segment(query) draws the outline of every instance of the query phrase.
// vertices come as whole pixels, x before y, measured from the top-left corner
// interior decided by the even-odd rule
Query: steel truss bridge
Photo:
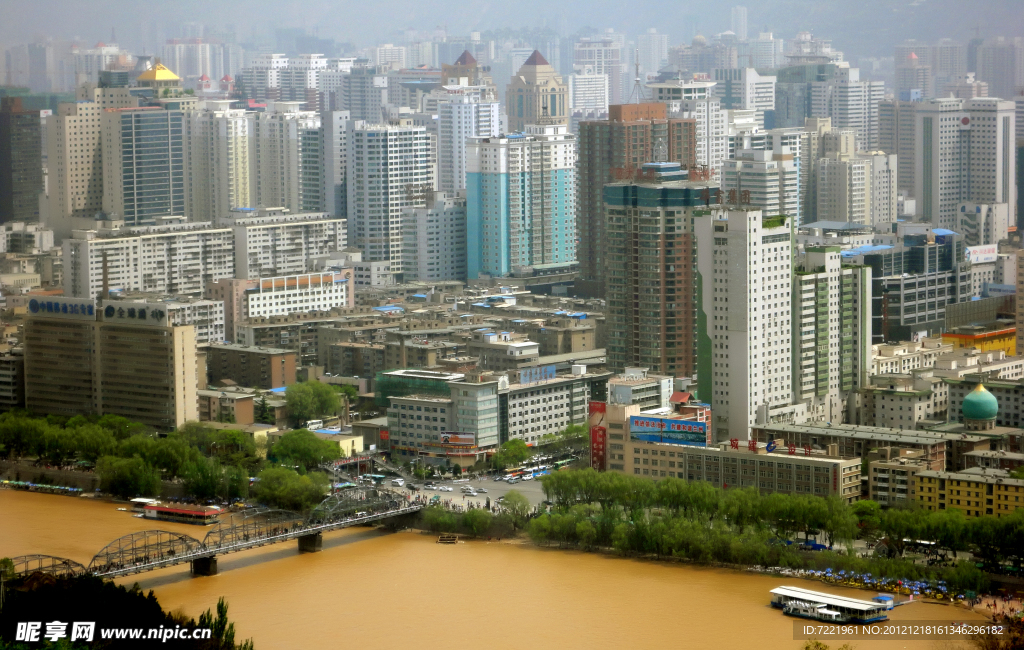
[[[314,552],[322,549],[322,533],[349,527],[377,522],[417,512],[423,508],[423,504],[409,503],[400,493],[377,487],[348,488],[327,497],[307,515],[285,510],[258,508],[233,514],[213,526],[201,541],[187,534],[162,530],[147,530],[129,534],[114,540],[98,552],[87,566],[70,559],[46,555],[29,555],[12,558],[16,574],[22,577],[38,572],[61,577],[90,574],[106,578],[116,578],[190,562],[193,575],[214,575],[217,571],[216,556],[297,539],[300,552]]]

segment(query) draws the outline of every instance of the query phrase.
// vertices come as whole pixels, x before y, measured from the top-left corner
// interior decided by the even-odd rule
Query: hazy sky
[[[240,41],[247,41],[256,30],[270,34],[277,27],[304,27],[323,36],[354,42],[360,46],[393,40],[406,28],[425,29],[444,25],[452,35],[505,27],[550,27],[566,35],[584,26],[615,29],[631,36],[652,26],[669,35],[673,44],[689,40],[696,30],[708,36],[729,28],[729,7],[738,3],[747,6],[751,34],[767,27],[788,39],[802,29],[833,40],[835,47],[854,54],[891,56],[893,45],[911,36],[931,40],[946,36],[966,41],[978,25],[982,35],[1024,36],[1024,0],[729,0],[725,2],[684,0],[650,0],[646,1],[598,0],[572,2],[565,0],[386,0],[374,2],[343,0],[92,0],[83,3],[64,0],[1,0],[0,44],[7,46],[30,41],[38,35],[64,39],[78,36],[86,41],[110,40],[112,26],[116,31],[118,42],[127,47],[158,45],[155,39],[179,36],[181,23],[198,22],[211,26],[235,25]]]

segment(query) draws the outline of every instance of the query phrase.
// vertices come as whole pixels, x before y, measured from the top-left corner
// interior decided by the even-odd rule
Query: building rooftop
[[[294,350],[275,348],[267,348],[256,346],[250,346],[238,344],[211,344],[208,348],[215,349],[272,354],[295,354]]]
[[[835,424],[828,426],[816,426],[781,424],[766,424],[753,427],[770,432],[789,432],[805,434],[816,434],[824,436],[842,436],[864,440],[904,444],[923,444],[928,445],[942,443],[947,440],[970,440],[978,442],[992,438],[990,436],[949,432],[902,429],[845,424]]]
[[[137,77],[137,81],[176,81],[181,79],[161,63],[157,64]]]
[[[1024,479],[1017,479],[1011,478],[1008,471],[999,469],[975,467],[959,471],[925,470],[918,472],[918,477],[942,478],[948,480],[978,481],[1024,487]]]

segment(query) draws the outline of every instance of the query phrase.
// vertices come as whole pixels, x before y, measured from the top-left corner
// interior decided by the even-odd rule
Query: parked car
[[[487,489],[482,487],[478,487],[480,488],[476,488],[476,491],[480,493],[487,493]]]

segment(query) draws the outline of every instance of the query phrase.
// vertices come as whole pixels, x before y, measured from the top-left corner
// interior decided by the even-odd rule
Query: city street
[[[423,488],[424,481],[413,481],[422,489],[413,493],[404,487],[398,488],[391,485],[390,478],[383,484],[386,487],[408,493],[425,495],[428,499],[436,494],[443,500],[449,500],[457,504],[467,504],[471,502],[480,506],[484,506],[489,496],[492,504],[500,497],[512,490],[516,490],[528,499],[532,506],[540,504],[545,498],[542,489],[540,480],[521,481],[513,486],[504,481],[495,481],[490,478],[472,480],[468,482],[454,483],[450,480],[440,481],[435,481],[436,485],[452,486],[453,492],[447,492]],[[463,499],[462,487],[468,485],[475,488],[486,488],[487,493],[480,493],[475,497],[467,497]]]

